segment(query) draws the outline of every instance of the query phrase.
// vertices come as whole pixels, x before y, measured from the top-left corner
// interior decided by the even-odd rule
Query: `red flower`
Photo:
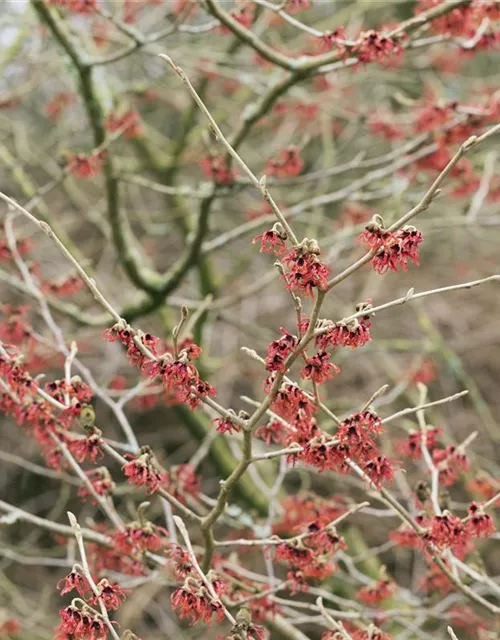
[[[393,234],[384,229],[382,223],[375,220],[368,223],[362,233],[358,236],[357,243],[363,243],[371,250],[381,247],[383,245],[388,245],[394,242],[395,238]]]
[[[375,458],[370,460],[364,465],[363,470],[369,477],[372,482],[378,487],[382,486],[387,481],[392,484],[394,477],[393,463],[384,456],[378,456]]]
[[[247,5],[243,6],[243,7],[231,10],[230,14],[234,20],[240,24],[248,29],[252,26],[254,20],[255,14],[254,7]],[[221,33],[227,34],[231,34],[232,32],[230,29],[222,25],[219,29]]]
[[[352,50],[358,57],[359,62],[363,63],[376,62],[382,63],[389,57],[395,55],[401,55],[403,51],[400,40],[385,35],[374,30],[370,30],[361,34]]]
[[[469,539],[470,534],[466,526],[459,517],[453,516],[450,512],[446,511],[441,515],[435,515],[430,521],[430,529],[425,538],[431,542],[440,549],[450,548],[455,552],[460,553],[465,547]]]
[[[89,640],[106,640],[108,633],[108,628],[100,614],[94,614],[83,609],[79,610],[75,605],[71,605],[59,611],[61,622],[58,628],[58,636],[63,637],[67,637],[63,634],[69,634],[74,640],[86,638]]]
[[[356,594],[356,599],[358,599],[370,606],[378,606],[383,601],[391,597],[394,591],[395,587],[394,583],[387,579],[383,580],[379,580],[371,585],[361,588]]]
[[[276,546],[274,555],[277,561],[283,562],[292,566],[300,568],[304,568],[313,563],[314,559],[314,554],[312,550],[304,546],[304,545],[301,541],[295,542],[283,542]]]
[[[125,530],[117,530],[113,535],[113,542],[117,550],[122,553],[131,555],[145,550],[150,551],[159,551],[166,545],[169,535],[167,530],[150,522],[133,522],[128,524]]]
[[[260,240],[261,244],[260,252],[273,252],[277,256],[283,255],[286,251],[286,241],[287,237],[286,233],[275,225],[272,230],[268,230],[261,234],[260,234],[253,238],[252,243],[255,243]]]
[[[91,591],[91,588],[86,578],[78,573],[74,568],[68,575],[57,582],[57,588],[60,592],[61,596],[75,589],[81,597],[85,597],[85,594]],[[64,583],[61,587],[61,583]]]
[[[65,7],[72,11],[76,13],[85,14],[89,14],[94,13],[97,8],[97,0],[48,0],[48,4]]]
[[[432,458],[435,465],[439,471],[439,482],[445,486],[451,486],[458,479],[460,472],[465,472],[470,468],[470,463],[465,453],[453,445],[449,445],[444,449],[434,449],[432,452]]]
[[[214,618],[216,622],[221,622],[224,616],[224,611],[220,603],[212,599],[205,587],[192,578],[188,578],[183,586],[175,590],[171,596],[172,608],[179,611],[179,617],[182,619],[186,618],[191,620],[191,625],[201,620],[210,625]]]
[[[284,256],[283,261],[289,269],[289,273],[285,274],[284,278],[287,284],[287,288],[300,294],[305,295],[312,295],[314,287],[326,292],[328,286],[328,279],[329,271],[327,266],[319,260],[319,247],[312,241],[307,245],[302,245],[290,251]]]
[[[267,356],[265,360],[266,364],[266,369],[269,371],[286,371],[286,361],[288,357],[299,343],[297,337],[291,334],[281,327],[280,330],[283,335],[280,339],[274,341],[269,344],[267,350]]]
[[[217,418],[212,421],[217,425],[216,429],[219,433],[223,434],[228,433],[229,435],[233,435],[233,433],[238,433],[241,431],[241,427],[229,418]]]
[[[297,386],[289,384],[282,384],[272,405],[273,411],[285,419],[289,420],[299,415],[305,416],[309,418],[317,412],[317,408],[311,399]]]
[[[101,433],[97,428],[94,432],[86,437],[72,439],[68,443],[68,448],[77,461],[77,462],[82,463],[88,459],[91,463],[95,463],[99,459],[103,458],[104,454],[100,446],[102,444]]]
[[[125,475],[129,478],[129,482],[138,487],[144,486],[145,490],[148,495],[157,491],[166,480],[165,475],[156,470],[153,466],[151,453],[146,451],[136,456],[129,454],[125,454],[124,457],[130,459],[122,468]]]
[[[394,238],[380,248],[372,260],[373,269],[378,273],[385,274],[388,270],[397,271],[399,266],[403,271],[407,271],[408,267],[408,259],[419,266],[419,251],[418,247],[422,240],[422,234],[414,227],[410,226],[406,226],[397,232]]]
[[[111,583],[105,579],[101,579],[97,585],[100,594],[100,598],[103,602],[107,610],[117,610],[126,598],[125,592],[119,584],[115,583]],[[95,594],[90,603],[94,605],[98,604],[98,598]]]
[[[10,618],[12,619],[7,619],[3,621],[0,625],[0,638],[8,637],[8,638],[16,636],[20,634],[21,630],[21,626],[17,620]]]
[[[116,487],[108,471],[105,467],[103,467],[98,469],[87,471],[86,474],[90,481],[96,493],[101,496],[108,496],[112,494]],[[78,495],[83,499],[90,497],[95,504],[95,499],[88,488],[84,484],[78,489]]]
[[[408,434],[408,438],[404,442],[398,443],[398,449],[402,454],[414,459],[421,459],[422,454],[421,449],[423,438],[423,433],[420,431],[413,430]],[[437,445],[437,438],[441,435],[442,430],[438,428],[433,428],[426,431],[426,446],[429,451],[432,451]]]
[[[326,31],[322,34],[321,38],[324,49],[330,49],[334,47],[337,49],[338,56],[341,57],[346,54],[346,49],[343,42],[345,39],[345,32],[343,27],[339,25],[335,30],[331,31]]]
[[[197,498],[199,494],[201,486],[201,477],[196,475],[194,467],[188,463],[171,467],[165,476],[165,480],[166,490],[184,503],[187,495],[193,498]]]
[[[305,379],[310,379],[319,384],[323,384],[328,379],[332,379],[340,372],[340,368],[334,364],[327,361],[332,355],[325,351],[321,351],[311,357],[306,358],[306,364],[301,371],[301,377]]]
[[[255,437],[263,440],[268,447],[272,443],[276,444],[278,443],[282,443],[286,437],[287,433],[287,427],[280,421],[275,419],[264,425],[257,428],[254,433]]]
[[[339,426],[336,435],[340,442],[348,447],[350,457],[359,463],[369,461],[376,457],[378,453],[375,443],[375,438],[384,431],[379,416],[369,410],[355,414],[344,420]]]
[[[467,528],[473,538],[489,538],[496,530],[492,517],[488,514],[476,503],[472,502],[468,508],[469,518],[467,522]]]
[[[352,640],[392,640],[393,637],[388,633],[383,631],[371,624],[369,628],[365,630],[356,629],[352,634]]]
[[[193,567],[191,559],[187,551],[186,551],[180,546],[175,544],[170,546],[165,552],[169,558],[166,564],[167,568],[173,565],[173,568],[176,580],[180,581],[184,579],[193,572]]]
[[[83,281],[79,276],[71,275],[53,282],[43,282],[41,289],[42,291],[46,291],[54,295],[61,297],[71,295],[79,291],[84,285]]]

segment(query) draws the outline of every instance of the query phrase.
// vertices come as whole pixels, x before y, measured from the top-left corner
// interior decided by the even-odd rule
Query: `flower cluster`
[[[375,607],[392,596],[396,587],[395,583],[388,577],[385,567],[382,567],[379,573],[379,579],[370,584],[363,587],[356,592],[356,599],[360,600],[366,604]]]
[[[134,556],[144,551],[151,551],[156,552],[164,548],[168,541],[168,531],[164,528],[144,520],[138,520],[127,524],[124,530],[116,530],[113,536],[113,543],[117,551],[126,555]]]
[[[154,493],[166,483],[167,478],[165,473],[160,471],[154,466],[153,455],[149,447],[141,447],[137,455],[129,454],[123,456],[130,461],[123,465],[122,469],[124,473],[128,478],[130,483],[138,487],[144,487],[147,495]]]
[[[283,335],[277,340],[273,341],[268,345],[267,352],[267,356],[265,360],[266,368],[269,371],[277,371],[286,372],[286,361],[288,357],[298,345],[298,341],[297,337],[291,334],[283,328],[281,326],[280,330]]]
[[[316,346],[324,350],[328,348],[335,348],[340,346],[354,349],[362,346],[371,340],[370,331],[371,324],[369,312],[366,315],[350,320],[333,323],[327,322],[319,326],[321,333],[316,337],[315,342]],[[369,311],[371,304],[370,302],[357,304],[356,312]]]
[[[31,333],[31,327],[27,314],[28,308],[25,306],[13,307],[8,304],[0,306],[0,310],[6,318],[0,324],[0,339],[12,344],[20,345]]]
[[[308,578],[324,579],[331,575],[335,569],[335,565],[331,561],[333,555],[340,549],[347,549],[345,542],[338,534],[334,526],[319,527],[316,523],[310,523],[307,533],[287,541],[280,542],[275,548],[274,555],[276,560],[286,564],[292,570],[293,580],[302,582],[301,590],[307,589],[307,583],[303,581]]]
[[[112,495],[116,487],[115,483],[112,479],[110,474],[106,467],[100,467],[86,472],[87,477],[92,486],[95,493],[100,496],[106,497]],[[84,484],[78,489],[78,496],[85,500],[85,499],[90,498],[94,503],[97,502],[87,486]]]
[[[72,604],[60,610],[61,621],[57,631],[57,638],[65,638],[69,635],[75,640],[81,639],[96,640],[107,638],[109,628],[104,616],[94,608],[102,604],[109,611],[116,611],[126,598],[126,593],[118,583],[111,583],[105,578],[101,579],[95,586],[95,593],[86,577],[82,575],[77,564],[69,575],[59,581],[58,586],[62,595],[76,589],[80,597],[73,600]]]
[[[224,617],[224,611],[220,600],[215,600],[210,594],[207,588],[199,579],[189,576],[181,587],[177,588],[171,595],[171,600],[173,609],[178,611],[180,619],[186,618],[193,624],[201,620],[208,624],[214,622],[220,622]],[[225,583],[218,579],[212,579],[211,583],[215,592],[218,597],[222,596],[225,590]]]
[[[198,357],[202,350],[194,344],[186,349],[181,350],[179,354],[178,359],[174,359],[170,354],[166,354],[151,365],[150,372],[150,377],[160,376],[164,387],[167,391],[173,393],[178,402],[187,403],[191,409],[196,408],[206,396],[215,396],[216,392],[215,388],[207,382],[202,380],[196,367],[192,364],[191,359]]]
[[[280,520],[273,526],[273,533],[277,534],[286,533],[303,533],[324,528],[330,523],[346,512],[346,506],[343,496],[339,495],[330,496],[327,498],[323,498],[311,492],[304,492],[296,495],[287,496],[282,503],[283,511]]]
[[[157,353],[159,341],[156,337],[148,333],[136,332],[126,322],[120,321],[104,332],[104,338],[112,342],[118,341],[126,347],[126,352],[129,362],[143,371],[152,380],[159,376],[167,393],[172,394],[177,402],[188,404],[192,410],[199,405],[204,397],[215,396],[216,392],[214,387],[200,378],[198,371],[191,361],[199,357],[202,349],[186,338],[180,345],[177,359],[168,351],[159,356]]]
[[[398,451],[402,454],[416,460],[421,459],[422,455],[422,445],[424,441],[424,433],[421,431],[411,430],[408,435],[407,439],[405,441],[398,443]],[[438,444],[438,438],[443,431],[439,428],[428,428],[425,433],[425,444],[427,449],[431,452]]]
[[[352,48],[352,52],[357,55],[359,62],[364,63],[377,62],[382,63],[392,56],[397,56],[401,55],[403,51],[402,42],[405,36],[394,37],[372,30],[365,32],[361,33],[356,43]]]
[[[400,268],[406,272],[408,268],[408,259],[419,267],[419,245],[422,241],[422,235],[414,226],[408,225],[393,234],[392,234],[386,242],[381,243],[380,247],[372,260],[373,269],[380,274],[384,274],[391,270],[395,272]]]
[[[314,290],[326,291],[328,287],[328,282],[329,268],[319,259],[320,249],[316,242],[313,240],[304,239],[300,245],[292,249],[281,259],[288,269],[288,273],[283,276],[287,288],[301,295],[307,296],[312,295]]]
[[[306,363],[302,369],[300,374],[303,379],[309,379],[318,384],[324,384],[329,379],[333,379],[336,374],[340,373],[340,367],[328,361],[331,356],[329,352],[323,350],[310,357],[306,357]]]
[[[280,223],[276,223],[271,230],[268,230],[261,234],[260,234],[253,238],[252,243],[260,241],[261,245],[260,252],[272,252],[279,257],[286,253],[287,246],[286,245],[287,235]]]
[[[465,453],[460,448],[453,445],[449,445],[443,449],[433,449],[432,454],[433,463],[437,468],[439,472],[439,483],[445,486],[450,486],[458,480],[460,473],[467,472],[470,466],[470,462]]]

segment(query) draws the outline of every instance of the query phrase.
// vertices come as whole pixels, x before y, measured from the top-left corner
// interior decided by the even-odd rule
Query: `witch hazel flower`
[[[165,487],[167,491],[181,502],[186,503],[186,495],[195,500],[199,496],[201,485],[201,477],[196,475],[194,466],[188,463],[177,465],[170,468],[165,474]]]
[[[482,507],[475,502],[472,502],[468,508],[467,528],[472,537],[477,538],[489,538],[496,530],[492,517],[484,511]]]
[[[331,354],[324,350],[316,353],[314,356],[306,358],[306,365],[302,368],[300,376],[304,379],[309,379],[318,384],[324,384],[328,379],[332,379],[341,371],[339,367],[329,361]]]
[[[362,467],[363,472],[368,476],[370,480],[377,488],[381,488],[387,481],[391,485],[394,479],[394,463],[385,456],[381,455],[367,461]]]
[[[80,609],[73,600],[73,603],[59,611],[61,622],[57,630],[57,637],[64,638],[70,637],[75,640],[81,639],[94,640],[106,640],[109,630],[102,615],[95,611],[84,603]]]
[[[133,555],[143,551],[151,551],[155,552],[159,551],[167,545],[169,536],[168,532],[165,528],[156,525],[144,519],[140,519],[131,523],[127,524],[124,530],[117,530],[113,536],[113,543],[116,549],[124,554]]]
[[[371,251],[389,243],[394,240],[394,235],[385,229],[383,218],[377,214],[373,216],[371,221],[366,225],[364,230],[358,237],[357,242],[365,244]]]
[[[349,448],[349,455],[358,462],[365,462],[372,459],[377,453],[375,442],[376,437],[384,431],[380,417],[374,412],[366,409],[365,411],[354,414],[341,422],[335,435],[338,440]]]
[[[185,580],[190,575],[193,573],[194,569],[189,553],[178,544],[170,544],[164,553],[169,557],[165,566],[167,569],[171,568],[177,581]]]
[[[88,427],[86,430],[88,434],[87,437],[73,439],[69,441],[68,448],[74,457],[80,464],[87,460],[94,464],[99,459],[103,458],[104,454],[101,448],[102,442],[102,433],[97,427]]]
[[[167,391],[172,392],[175,396],[178,402],[182,402],[188,404],[191,409],[195,409],[202,401],[207,396],[213,397],[217,394],[215,388],[207,382],[200,379],[197,368],[191,363],[191,359],[196,358],[201,354],[201,348],[193,344],[189,344],[186,349],[181,349],[176,360],[170,353],[166,353],[158,358],[151,366],[149,373],[150,377],[161,376],[163,384]]]
[[[105,607],[107,610],[116,611],[126,599],[126,593],[118,583],[110,583],[107,579],[103,578],[96,584],[99,594],[98,596],[96,593],[90,602],[93,605],[97,605],[101,601],[103,602]]]
[[[129,363],[144,371],[151,366],[151,360],[157,356],[157,349],[159,340],[154,335],[140,331],[136,331],[122,319],[111,327],[104,331],[102,338],[110,342],[120,342],[126,349],[126,355]]]
[[[178,612],[181,620],[185,618],[190,620],[192,626],[200,620],[209,625],[213,622],[221,622],[224,617],[224,610],[220,601],[216,600],[212,597],[203,583],[194,577],[188,576],[181,587],[177,588],[171,595],[172,608]],[[217,586],[212,582],[215,590]]]
[[[91,588],[87,579],[81,574],[76,566],[75,566],[69,574],[61,579],[57,584],[57,588],[60,592],[61,596],[74,590],[76,590],[81,597],[85,597],[87,593],[91,592]]]
[[[356,592],[356,599],[360,600],[370,606],[377,606],[382,602],[391,597],[394,592],[396,585],[388,576],[386,568],[383,566],[379,573],[379,579],[371,584],[363,587]]]
[[[375,255],[372,260],[372,267],[378,273],[383,275],[390,270],[397,272],[400,267],[405,273],[408,269],[408,259],[419,267],[419,245],[422,241],[422,235],[414,226],[408,225],[400,229],[388,243],[381,246]]]
[[[147,495],[154,493],[166,482],[166,478],[165,474],[158,471],[153,465],[153,456],[150,447],[146,446],[139,449],[137,456],[130,454],[123,455],[130,461],[122,466],[123,473],[129,478],[130,483],[138,487],[144,487]]]
[[[463,555],[463,552],[470,540],[470,533],[467,527],[458,516],[452,515],[449,511],[445,510],[442,514],[433,516],[429,523],[429,528],[426,534],[424,534],[424,539],[432,544],[441,551],[447,548],[451,548],[453,552]]]
[[[361,33],[356,43],[352,48],[352,52],[356,54],[360,63],[366,63],[375,62],[382,63],[392,56],[399,55],[403,53],[402,41],[407,37],[406,34],[401,34],[395,38],[373,30]]]
[[[398,443],[397,447],[400,453],[412,459],[417,460],[421,459],[422,455],[422,445],[424,441],[424,435],[422,431],[412,430],[411,429],[406,440]],[[427,428],[425,435],[425,443],[428,450],[431,451],[436,447],[438,443],[437,439],[442,434],[442,430],[439,428]]]
[[[287,235],[280,222],[274,224],[272,228],[254,237],[252,243],[260,241],[261,245],[260,252],[272,252],[279,257],[285,253],[287,248],[286,245]]]
[[[237,417],[233,410],[229,409],[228,412],[230,415],[223,417],[215,418],[212,422],[216,425],[216,429],[218,433],[232,435],[241,431],[241,427],[235,420]],[[234,420],[232,417],[234,414]]]
[[[267,371],[286,371],[286,361],[288,357],[298,345],[298,341],[297,337],[291,334],[281,326],[280,330],[283,335],[277,340],[273,341],[268,345],[267,352],[267,356],[265,360]]]
[[[354,318],[353,320],[343,321],[331,324],[327,323],[324,331],[320,325],[319,329],[322,329],[322,333],[316,337],[315,344],[324,350],[330,347],[344,346],[353,349],[363,346],[371,340],[370,330],[371,324],[368,316],[365,318]]]
[[[432,452],[432,459],[439,472],[439,483],[445,486],[452,486],[459,478],[460,474],[469,470],[470,466],[470,462],[463,450],[459,447],[453,445],[449,445],[444,449],[434,449]]]
[[[105,497],[111,496],[115,490],[116,486],[109,472],[106,467],[99,467],[101,468],[91,470],[86,472],[86,475],[90,482],[94,490],[97,495]],[[78,491],[78,496],[85,500],[85,499],[89,498],[96,504],[95,498],[86,485],[82,485]]]
[[[293,248],[283,257],[282,261],[288,269],[288,272],[282,276],[285,280],[287,289],[306,296],[313,295],[314,288],[322,291],[326,291],[328,287],[328,282],[329,268],[319,259],[320,251],[318,243],[313,239],[310,240],[306,238],[298,246]]]

